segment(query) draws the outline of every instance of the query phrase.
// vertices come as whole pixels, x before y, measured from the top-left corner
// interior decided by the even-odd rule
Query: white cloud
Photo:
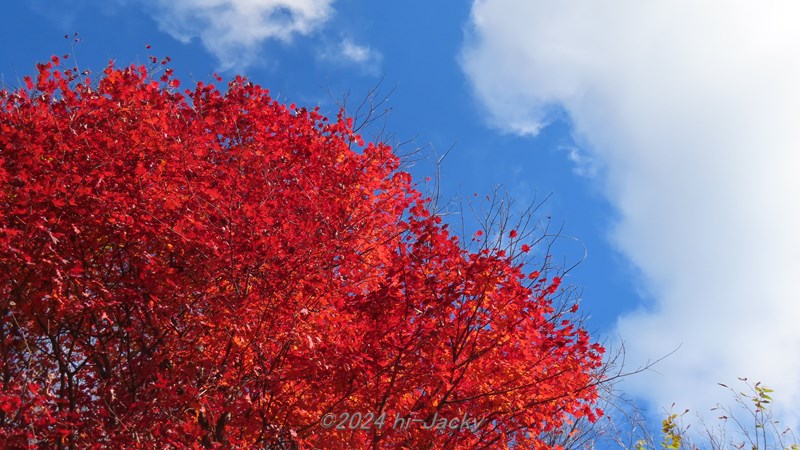
[[[666,408],[673,402],[701,412],[729,398],[716,382],[733,382],[740,375],[776,388],[776,410],[797,425],[800,389],[800,137],[800,4],[793,1],[706,0],[655,2],[632,0],[551,2],[542,0],[476,0],[473,4],[470,32],[462,55],[462,66],[496,128],[509,132],[534,135],[558,112],[568,114],[576,136],[604,167],[606,193],[621,215],[611,238],[644,275],[653,303],[619,319],[618,328],[628,349],[628,359],[638,363],[663,355],[681,344],[681,349],[651,372],[628,379],[625,388]]]
[[[328,46],[318,53],[318,59],[340,66],[353,67],[357,67],[361,70],[370,74],[378,74],[382,60],[382,54],[378,51],[368,46],[359,44],[355,42],[349,37],[344,37],[340,41],[333,45]]]
[[[567,146],[560,146],[558,150],[567,151],[567,157],[573,164],[573,172],[577,175],[589,178],[597,177],[598,167],[597,161],[593,157],[593,156],[573,145]]]
[[[187,43],[194,38],[199,38],[204,46],[219,59],[224,70],[245,67],[258,61],[260,46],[267,40],[291,41],[295,35],[309,35],[320,27],[332,14],[332,0],[158,0],[160,9],[156,17],[161,29],[177,39]]]
[[[363,64],[374,58],[372,50],[368,47],[358,45],[349,40],[344,40],[341,45],[341,55],[346,59],[356,63]]]

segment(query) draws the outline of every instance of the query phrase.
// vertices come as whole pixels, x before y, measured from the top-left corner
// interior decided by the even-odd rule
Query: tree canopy
[[[169,68],[158,78],[144,67],[107,67],[98,79],[86,78],[54,57],[20,88],[0,92],[0,439],[12,447],[103,448],[472,448],[544,447],[539,437],[578,417],[598,418],[596,382],[603,350],[580,326],[554,311],[552,301],[561,279],[528,269],[521,261],[529,245],[483,246],[472,252],[431,209],[388,144],[364,142],[343,112],[333,121],[318,111],[275,102],[266,90],[238,76],[223,91],[205,82],[183,91]],[[517,229],[506,236],[518,243]]]

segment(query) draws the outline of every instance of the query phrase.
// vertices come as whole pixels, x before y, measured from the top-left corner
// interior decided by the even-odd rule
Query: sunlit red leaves
[[[342,113],[333,121],[312,110],[273,101],[267,91],[238,76],[224,93],[203,82],[181,93],[170,71],[154,82],[143,67],[109,68],[91,85],[55,61],[40,66],[37,79],[25,78],[25,90],[1,93],[0,142],[0,313],[3,317],[0,374],[5,381],[0,396],[0,439],[20,448],[42,446],[138,448],[263,447],[289,441],[307,448],[473,448],[477,446],[538,445],[538,436],[568,415],[593,417],[593,374],[603,348],[590,343],[586,331],[551,318],[550,296],[558,292],[560,279],[526,273],[499,249],[468,253],[441,223],[386,145],[364,144]],[[383,412],[394,417],[489,417],[484,429],[439,432],[418,426],[350,431],[322,429],[319,421],[325,413]]]

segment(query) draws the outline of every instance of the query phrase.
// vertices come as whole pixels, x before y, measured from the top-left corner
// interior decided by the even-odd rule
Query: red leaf
[[[367,143],[353,132],[353,120],[342,113],[332,121],[315,110],[279,103],[263,88],[237,76],[224,92],[202,82],[178,95],[179,82],[167,68],[161,83],[141,65],[119,69],[110,64],[98,80],[80,82],[50,72],[57,60],[39,67],[38,83],[25,76],[25,87],[43,91],[34,99],[22,92],[0,108],[3,192],[0,204],[0,286],[14,286],[15,333],[9,334],[9,348],[20,347],[14,335],[48,347],[20,358],[18,352],[0,352],[0,365],[6,374],[0,407],[6,414],[0,436],[15,438],[21,448],[32,442],[74,447],[145,448],[252,448],[274,445],[301,448],[547,448],[543,433],[559,429],[568,419],[593,418],[597,391],[592,385],[603,351],[578,325],[555,313],[551,299],[562,279],[547,280],[523,266],[524,256],[492,241],[498,229],[481,228],[466,245],[455,238],[388,145]],[[348,427],[379,405],[387,412],[381,432],[343,433],[321,428],[325,414],[348,414]],[[426,430],[419,426],[393,427],[395,417],[490,420],[483,429]],[[56,356],[71,354],[86,362],[79,371]],[[73,389],[62,390],[59,379],[74,378]]]

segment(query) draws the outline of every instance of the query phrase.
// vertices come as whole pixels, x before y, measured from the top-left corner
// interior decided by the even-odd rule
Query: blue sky
[[[390,94],[387,130],[406,150],[434,148],[440,155],[452,147],[441,169],[443,199],[489,194],[495,185],[503,185],[519,206],[552,193],[541,213],[578,240],[562,239],[553,250],[554,257],[574,264],[587,248],[589,257],[566,280],[583,290],[583,307],[591,316],[587,324],[598,339],[624,339],[630,369],[681,347],[653,370],[627,380],[623,387],[658,411],[674,402],[700,412],[729,397],[716,383],[731,383],[743,375],[776,388],[778,413],[789,423],[799,417],[792,407],[800,402],[800,241],[795,230],[800,228],[800,156],[800,7],[789,1],[702,0],[650,3],[626,0],[553,2],[538,0],[483,0],[456,2],[373,2],[361,0],[257,0],[105,1],[38,0],[6,4],[0,71],[5,86],[14,87],[49,55],[72,53],[81,67],[98,72],[110,58],[122,65],[147,62],[147,54],[172,57],[177,76],[186,82],[211,80],[211,74],[245,74],[284,101],[336,111],[331,95],[359,100],[382,79],[379,93]],[[430,159],[410,168],[417,181],[434,174]],[[79,42],[64,38],[78,32]]]

